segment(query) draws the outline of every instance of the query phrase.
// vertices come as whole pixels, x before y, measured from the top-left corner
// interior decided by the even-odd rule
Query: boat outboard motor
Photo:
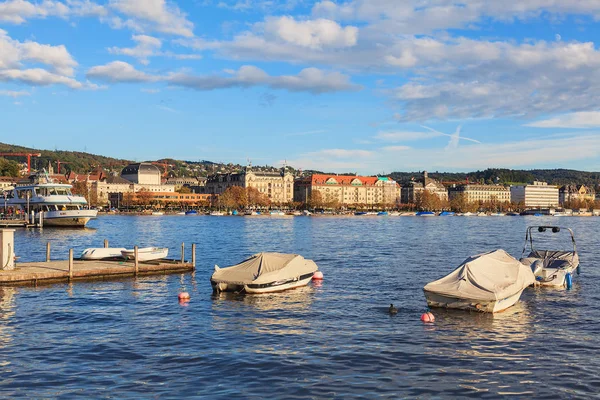
[[[540,260],[535,260],[530,266],[531,269],[534,275],[534,276],[538,276],[538,274],[543,268],[543,262]]]

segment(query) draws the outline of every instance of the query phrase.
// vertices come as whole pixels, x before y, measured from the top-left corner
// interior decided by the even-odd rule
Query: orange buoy
[[[320,271],[316,271],[313,275],[312,280],[323,280],[323,273]]]
[[[190,294],[187,292],[180,292],[178,296],[179,300],[189,300],[190,298]]]
[[[433,323],[435,320],[434,314],[429,311],[427,311],[421,315],[421,321],[425,322],[426,323]]]

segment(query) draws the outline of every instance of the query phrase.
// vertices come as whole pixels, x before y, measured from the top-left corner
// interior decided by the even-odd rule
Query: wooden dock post
[[[69,249],[69,281],[71,281],[73,277],[73,249]]]
[[[39,213],[39,217],[38,226],[39,228],[43,228],[44,212],[45,211],[40,211]]]
[[[109,243],[107,239],[104,239],[104,248],[108,248]]]
[[[135,272],[135,276],[137,276],[139,271],[138,258],[138,245],[134,246],[134,258]]]
[[[46,251],[46,262],[50,262],[50,255],[51,247],[50,242],[47,242]]]
[[[192,250],[191,261],[192,266],[195,270],[196,260],[196,244],[194,243],[192,243],[191,252]]]
[[[186,243],[182,242],[181,249],[181,263],[184,264],[185,262],[185,244]]]

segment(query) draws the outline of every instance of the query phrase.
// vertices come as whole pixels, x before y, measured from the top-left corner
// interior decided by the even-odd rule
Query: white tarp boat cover
[[[425,286],[423,290],[451,297],[487,301],[501,300],[515,294],[535,282],[535,278],[530,268],[520,262],[505,251],[500,249],[467,258],[458,268],[448,275]]]
[[[221,282],[241,285],[254,284],[266,284],[284,280],[309,274],[316,272],[318,268],[314,261],[305,259],[301,255],[278,253],[259,253],[252,256],[239,264],[225,268],[221,268],[215,267],[215,271],[210,280],[217,283]]]

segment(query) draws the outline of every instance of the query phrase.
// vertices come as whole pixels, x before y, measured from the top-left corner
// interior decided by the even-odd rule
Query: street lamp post
[[[28,191],[26,192],[27,202],[27,213],[26,220],[29,221],[30,209],[30,191]]]

